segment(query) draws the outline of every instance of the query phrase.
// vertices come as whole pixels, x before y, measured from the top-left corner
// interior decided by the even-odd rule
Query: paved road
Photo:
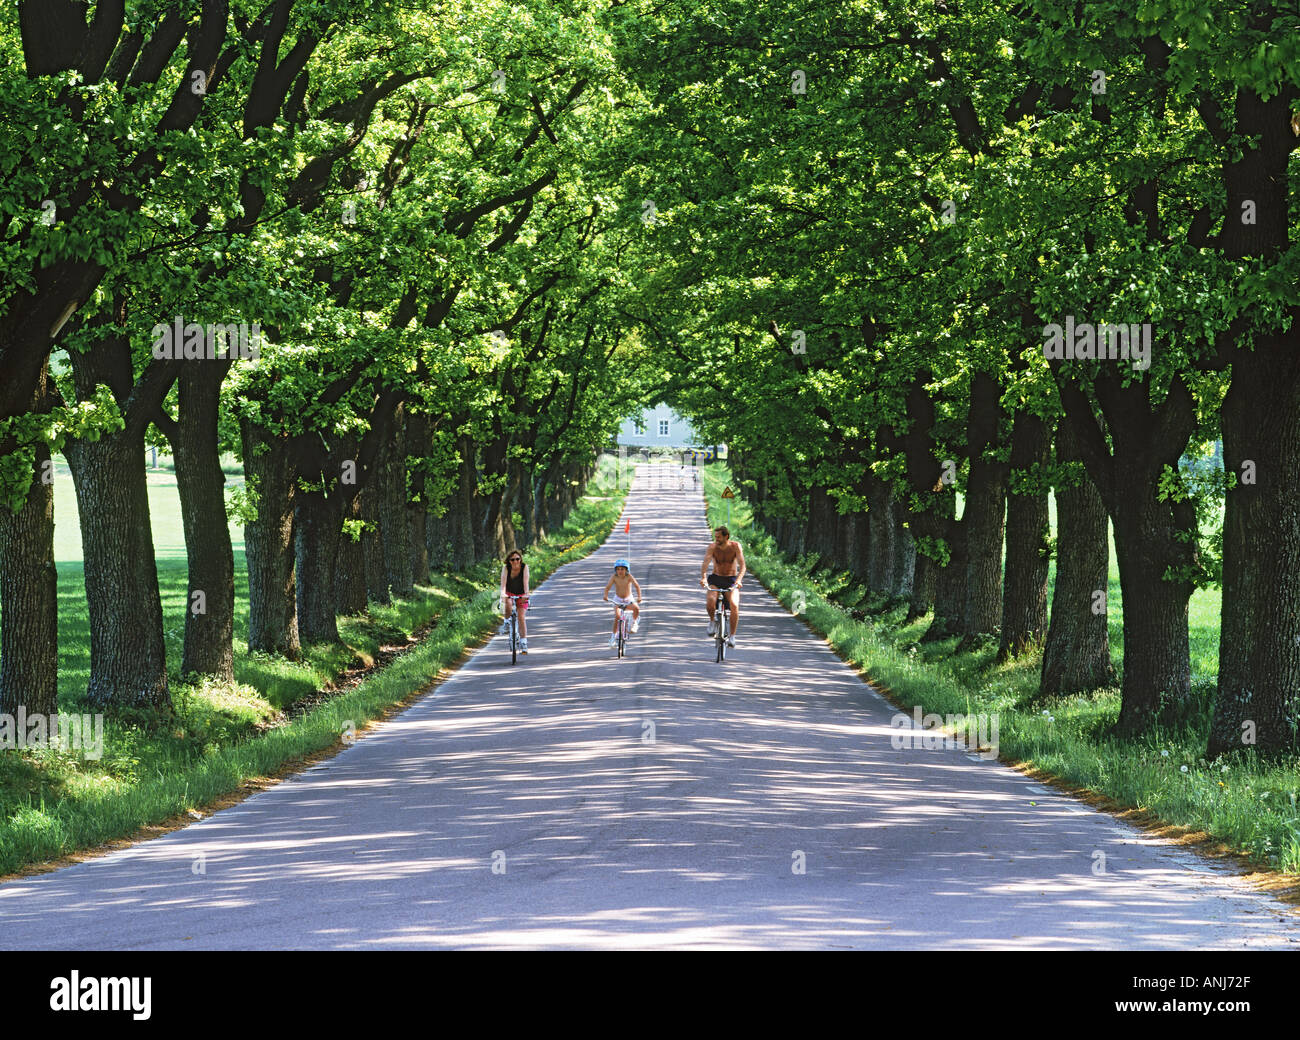
[[[0,948],[183,949],[526,947],[1075,948],[1298,948],[1300,925],[1278,904],[1219,867],[1035,784],[995,762],[974,761],[959,750],[894,750],[890,743],[892,709],[756,584],[748,584],[738,648],[721,667],[705,634],[697,567],[708,540],[699,494],[654,490],[644,468],[628,504],[633,569],[648,597],[645,621],[625,661],[605,646],[610,616],[599,595],[625,540],[621,532],[590,557],[557,571],[535,598],[530,655],[514,668],[495,638],[445,684],[334,758],[184,830],[57,872],[0,886]],[[1092,873],[1097,851],[1106,855],[1106,873]]]

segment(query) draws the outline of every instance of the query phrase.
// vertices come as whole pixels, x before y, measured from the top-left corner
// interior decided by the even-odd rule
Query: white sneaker
[[[499,630],[499,634],[504,635],[509,633],[510,629],[510,625],[508,620],[503,621]]]
[[[526,638],[521,638],[519,642],[519,651],[524,654],[528,654],[528,642]]]
[[[617,633],[612,633],[610,636],[608,645],[612,648],[617,647],[618,641]]]
[[[727,639],[727,644],[729,648],[735,648],[735,634],[730,634]]]
[[[639,619],[634,618],[631,623],[630,631],[635,634],[638,630],[639,626]]]
[[[710,620],[708,624],[707,635],[712,638],[717,633],[717,623],[716,618]]]

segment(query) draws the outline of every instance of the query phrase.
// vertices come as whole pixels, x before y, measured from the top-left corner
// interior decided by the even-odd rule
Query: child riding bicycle
[[[618,646],[618,607],[630,608],[632,612],[631,632],[635,633],[639,625],[639,605],[642,595],[642,591],[638,583],[630,574],[630,564],[624,557],[616,560],[614,573],[604,589],[604,600],[609,602],[611,587],[615,592],[613,600],[615,607],[614,621],[609,643],[611,647]],[[634,588],[636,595],[634,601],[630,593]]]

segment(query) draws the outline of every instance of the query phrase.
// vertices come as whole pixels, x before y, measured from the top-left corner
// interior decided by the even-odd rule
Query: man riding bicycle
[[[720,589],[730,589],[730,623],[727,645],[734,648],[739,612],[739,594],[746,565],[740,543],[731,540],[727,526],[718,526],[714,532],[714,541],[708,546],[701,568],[700,586],[710,589],[706,600],[709,619],[708,634],[711,638],[717,631],[715,613]],[[711,561],[713,565],[713,572],[706,577],[706,572]]]

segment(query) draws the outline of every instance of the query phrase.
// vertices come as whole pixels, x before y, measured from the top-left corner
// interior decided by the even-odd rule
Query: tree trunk
[[[892,496],[888,500],[888,519],[893,532],[891,541],[892,547],[889,592],[891,599],[898,601],[911,599],[914,588],[914,577],[917,558],[915,542],[908,528],[903,523],[904,509]]]
[[[449,513],[451,534],[453,545],[452,566],[459,572],[465,572],[480,558],[477,553],[474,518],[474,494],[477,480],[474,459],[473,442],[467,437],[462,437],[459,442],[460,462],[458,473],[458,489]]]
[[[868,476],[866,492],[869,507],[868,518],[867,577],[869,587],[873,594],[887,593],[890,582],[890,572],[893,565],[895,529],[890,507],[891,499],[888,487],[882,479],[872,474]]]
[[[1011,469],[1007,509],[1007,556],[1005,577],[1002,632],[998,660],[1003,661],[1041,643],[1046,632],[1050,526],[1045,467],[1049,456],[1048,426],[1034,413],[1022,412],[1016,415],[1012,432]]]
[[[429,504],[427,500],[427,482],[426,465],[431,448],[427,415],[413,411],[407,418],[406,452],[410,472],[406,508],[408,526],[407,543],[413,584],[428,585],[430,581],[430,561],[428,543]]]
[[[1254,352],[1238,350],[1233,361],[1232,382],[1221,412],[1225,467],[1238,481],[1227,494],[1223,539],[1223,582],[1218,691],[1208,748],[1210,756],[1244,748],[1252,740],[1257,751],[1268,757],[1300,750],[1300,537],[1300,497],[1296,494],[1295,468],[1300,457],[1300,359],[1293,333],[1256,344]]]
[[[431,570],[442,570],[450,568],[451,540],[449,531],[450,503],[443,506],[446,511],[442,516],[429,515],[426,525],[427,552]]]
[[[1123,703],[1117,726],[1119,735],[1137,735],[1154,726],[1181,723],[1181,710],[1190,695],[1190,668],[1188,626],[1188,604],[1193,587],[1188,581],[1164,581],[1164,575],[1171,562],[1181,556],[1185,545],[1174,541],[1176,534],[1191,534],[1192,524],[1162,524],[1161,507],[1143,508],[1143,503],[1122,510],[1113,522],[1124,609],[1124,662]],[[1155,555],[1150,552],[1156,532],[1163,536],[1165,552]],[[1154,498],[1156,490],[1139,492],[1142,498]]]
[[[296,550],[295,559],[298,627],[299,638],[303,644],[339,643],[340,639],[337,623],[336,586],[337,576],[336,567],[341,533],[342,503],[339,493],[326,494],[324,490],[305,490],[299,488],[296,498],[294,521]]]
[[[1218,692],[1208,746],[1210,756],[1245,747],[1253,737],[1257,751],[1266,757],[1300,752],[1300,503],[1294,477],[1300,457],[1300,370],[1296,307],[1287,312],[1292,326],[1287,333],[1256,334],[1254,348],[1232,351],[1232,381],[1221,412],[1225,467],[1238,481],[1227,494],[1223,541],[1223,577]],[[1222,170],[1227,206],[1220,243],[1228,259],[1261,258],[1267,270],[1277,270],[1276,261],[1291,244],[1290,210],[1296,189],[1287,172],[1295,149],[1294,88],[1276,91],[1266,100],[1249,88],[1237,87],[1235,131],[1247,142]],[[1246,225],[1240,215],[1247,199],[1257,205],[1258,221]]]
[[[814,485],[809,492],[808,513],[808,550],[817,555],[817,568],[834,566],[835,529],[837,517],[830,499],[824,489]]]
[[[247,560],[250,604],[248,645],[250,650],[279,654],[297,660],[300,655],[295,596],[293,523],[296,488],[288,436],[274,434],[244,418],[240,424],[246,479],[257,489],[257,519],[245,526],[245,549]]]
[[[906,621],[910,623],[923,616],[934,607],[937,578],[937,568],[933,560],[923,553],[916,551],[912,587]]]
[[[943,537],[950,555],[944,566],[933,563],[935,591],[933,619],[922,640],[935,642],[964,632],[964,616],[967,600],[966,584],[968,575],[965,532],[963,522],[955,519],[955,492],[948,486],[940,495],[933,514],[927,515],[927,532],[933,537]]]
[[[21,509],[16,513],[0,505],[0,713],[14,716],[22,705],[29,715],[51,715],[57,712],[58,630],[57,619],[57,579],[53,548],[53,470],[47,445],[33,445],[35,470],[33,481]],[[43,398],[47,372],[41,371],[39,397]]]
[[[519,505],[522,523],[522,538],[525,547],[531,547],[536,544],[537,528],[535,506],[534,479],[532,471],[518,461],[516,465],[518,469],[516,499]]]
[[[1057,518],[1057,563],[1049,628],[1044,649],[1040,681],[1040,694],[1049,696],[1085,692],[1113,683],[1109,644],[1106,600],[1109,576],[1108,517],[1100,494],[1082,466],[1073,427],[1062,421],[1058,436],[1058,463],[1072,465],[1074,481],[1056,488]]]
[[[363,567],[369,601],[386,605],[392,602],[389,587],[389,576],[386,569],[382,540],[379,502],[383,492],[381,470],[382,462],[377,464],[375,477],[360,495],[360,511],[364,526],[362,538]]]
[[[220,465],[219,422],[221,384],[231,363],[215,360],[203,365],[185,365],[179,377],[179,419],[168,432],[174,455],[188,563],[188,592],[181,673],[209,675],[233,682],[234,556],[226,515],[224,493],[225,477]],[[196,592],[205,600],[205,612],[195,612]]]
[[[407,511],[406,415],[404,406],[399,404],[396,409],[385,445],[381,450],[379,463],[381,495],[380,504],[380,523],[382,554],[388,583],[394,596],[410,597],[414,592],[411,554],[409,546],[410,526]]]
[[[143,436],[140,427],[128,424],[126,431],[102,435],[95,441],[70,440],[64,450],[73,474],[82,534],[85,582],[90,628],[91,667],[87,698],[95,706],[170,707],[163,620],[150,520]]]
[[[335,604],[338,615],[347,616],[364,612],[368,605],[366,578],[365,555],[361,538],[348,531],[341,531],[338,543],[338,557],[335,567]],[[343,496],[342,519],[353,524],[363,521],[361,502],[362,490]]]
[[[989,456],[998,444],[1002,411],[999,404],[1001,389],[997,381],[984,372],[977,372],[973,379],[968,427],[969,473],[962,524],[964,530],[967,573],[966,596],[961,627],[963,646],[970,646],[976,640],[999,631],[1002,623],[1002,561],[1007,479],[1007,465]]]
[[[835,556],[839,568],[856,575],[857,571],[856,532],[858,521],[862,514],[856,513],[848,513],[839,516],[838,520]]]

